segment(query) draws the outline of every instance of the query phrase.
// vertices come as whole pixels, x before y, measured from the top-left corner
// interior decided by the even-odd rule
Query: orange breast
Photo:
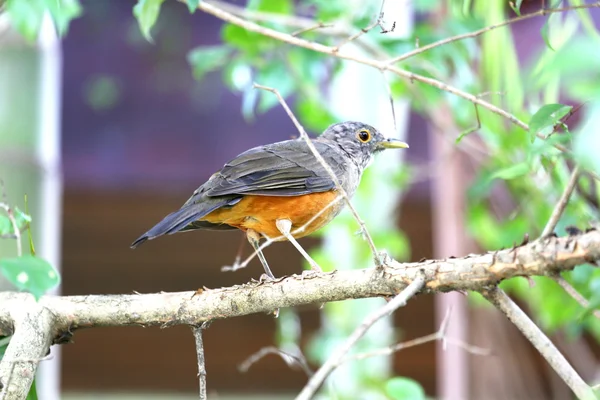
[[[201,219],[216,224],[226,224],[240,229],[244,231],[251,229],[269,238],[276,240],[285,240],[276,226],[276,219],[289,219],[292,223],[292,233],[295,238],[299,238],[309,234],[329,223],[339,212],[344,205],[344,201],[338,198],[338,193],[334,191],[318,193],[289,197],[263,196],[248,195],[243,197],[240,202],[229,208],[217,209]]]

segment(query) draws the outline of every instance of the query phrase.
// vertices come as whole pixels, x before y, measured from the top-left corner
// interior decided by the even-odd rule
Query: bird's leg
[[[288,239],[311,265],[311,269],[315,271],[322,272],[322,270],[319,266],[302,247],[292,235],[291,233],[292,223],[289,219],[276,219],[276,225],[278,229],[286,239]]]
[[[262,264],[266,274],[270,279],[275,279],[273,274],[269,267],[266,259],[260,247],[259,243],[260,239],[260,235],[255,231],[249,228],[246,233],[248,240],[254,249],[260,260]]]

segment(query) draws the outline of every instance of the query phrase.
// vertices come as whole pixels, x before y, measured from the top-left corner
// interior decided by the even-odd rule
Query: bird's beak
[[[382,149],[392,149],[409,148],[409,145],[406,143],[395,139],[389,138],[384,141],[381,142],[377,145]]]

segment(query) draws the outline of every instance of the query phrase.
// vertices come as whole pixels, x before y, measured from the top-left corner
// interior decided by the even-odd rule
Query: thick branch
[[[219,289],[206,289],[197,294],[191,292],[123,295],[55,296],[43,296],[37,304],[52,311],[55,318],[55,336],[69,330],[92,326],[167,325],[186,324],[192,326],[210,320],[240,316],[254,313],[271,312],[277,308],[350,299],[383,296],[394,296],[423,273],[426,282],[424,291],[481,290],[495,285],[502,280],[518,276],[549,275],[572,269],[577,265],[600,260],[600,231],[591,230],[585,233],[558,238],[547,237],[507,250],[444,260],[432,260],[416,263],[401,263],[391,260],[384,267],[325,273],[315,273],[308,276],[294,275],[267,282],[255,282]],[[0,335],[10,335],[14,313],[21,309],[31,296],[25,293],[3,292],[0,296]]]
[[[590,386],[586,384],[556,347],[525,313],[499,288],[495,288],[491,290],[482,292],[485,297],[489,301],[505,314],[510,321],[516,326],[548,362],[561,378],[573,391],[579,399],[588,400],[596,400],[596,396]]]
[[[7,315],[13,320],[14,334],[0,363],[0,382],[2,387],[0,391],[2,400],[13,400],[26,398],[34,378],[38,363],[46,357],[53,339],[53,316],[50,310],[38,303],[29,295],[21,296],[18,306],[14,305],[8,310],[3,310],[2,317],[6,319]]]

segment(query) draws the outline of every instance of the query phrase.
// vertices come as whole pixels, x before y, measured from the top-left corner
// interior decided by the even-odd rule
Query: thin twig
[[[253,83],[255,88],[268,91],[274,93],[277,97],[282,106],[298,130],[301,138],[305,141],[307,145],[315,157],[327,172],[334,183],[337,190],[345,201],[358,224],[359,224],[361,231],[369,246],[374,257],[375,263],[377,266],[381,266],[381,259],[373,240],[360,216],[355,208],[352,204],[350,199],[330,165],[325,161],[312,142],[312,141],[289,107],[286,102],[277,89]]]
[[[560,275],[556,275],[551,278],[558,283],[567,293],[585,309],[588,309],[590,305],[588,300],[582,295],[567,281]],[[600,319],[600,310],[595,309],[591,312],[596,318]]]
[[[385,1],[387,0],[382,0],[381,2],[379,14],[373,23],[354,34],[348,37],[334,47],[336,53],[339,51],[341,47],[359,38],[363,35],[367,33],[375,27],[380,26],[382,33],[387,33],[386,29],[383,26],[383,21]]]
[[[390,65],[388,61],[380,61],[339,51],[334,47],[303,39],[259,25],[251,21],[246,20],[223,10],[203,0],[199,5],[199,9],[222,20],[241,27],[249,31],[258,33],[268,37],[300,47],[331,55],[341,59],[349,60],[376,68],[382,71],[389,71],[412,82],[417,81],[437,88],[467,100],[484,108],[506,119],[525,130],[529,131],[529,126],[514,115],[503,109],[492,104],[485,100],[438,80],[417,74]],[[564,153],[571,154],[571,150],[560,144],[553,144],[554,147]],[[580,8],[600,7],[600,3],[581,5]],[[543,134],[537,131],[536,136],[542,139],[546,139]],[[590,172],[595,179],[600,180],[600,175]]]
[[[301,368],[309,378],[315,373],[310,368],[306,359],[301,353],[298,355],[294,355],[276,348],[278,347],[268,346],[270,347],[265,347],[253,354],[240,364],[238,368],[242,372],[247,372],[251,366],[263,358],[267,355],[272,354],[279,355],[289,367],[297,366]]]
[[[319,29],[329,28],[335,26],[332,24],[327,24],[320,21],[315,24],[315,25],[299,29],[291,33],[291,36],[298,36],[305,33]]]
[[[572,172],[566,187],[563,192],[552,213],[550,218],[541,235],[543,237],[550,235],[556,227],[566,207],[577,184],[580,174],[580,169],[579,165],[576,165]],[[589,308],[589,301],[574,288],[571,284],[558,274],[551,277],[575,300],[585,309]],[[595,309],[592,313],[595,317],[600,319],[600,311]]]
[[[205,357],[203,344],[202,331],[207,327],[206,322],[198,326],[193,326],[192,329],[195,340],[195,343],[197,355],[198,370],[199,386],[199,400],[207,400],[207,387],[206,376]]]
[[[488,26],[476,31],[458,35],[437,41],[428,45],[420,47],[412,51],[410,51],[386,61],[390,65],[407,59],[437,47],[453,42],[469,38],[474,38],[492,30],[518,22],[535,17],[544,16],[553,13],[564,12],[572,10],[590,8],[600,7],[600,2],[596,3],[579,5],[560,8],[548,9],[542,9],[538,11],[503,21],[499,23]]]
[[[444,348],[446,343],[454,345],[463,349],[472,354],[482,356],[486,356],[492,354],[489,349],[471,345],[459,340],[447,337],[447,328],[449,323],[451,312],[450,307],[446,313],[442,323],[438,331],[434,333],[383,348],[372,351],[355,354],[344,357],[340,362],[340,364],[351,361],[361,360],[366,358],[370,358],[376,356],[386,356],[405,349],[416,346],[435,341],[442,341],[444,344]]]
[[[554,345],[533,321],[500,289],[496,287],[490,290],[483,291],[482,295],[502,312],[506,315],[509,320],[517,327],[547,361],[562,379],[571,389],[578,398],[584,400],[596,400],[593,390],[590,387],[578,374]]]
[[[407,287],[382,307],[376,310],[364,320],[361,324],[346,340],[343,345],[336,349],[333,353],[310,379],[295,400],[307,400],[313,397],[325,380],[340,363],[356,342],[365,335],[372,325],[382,318],[388,316],[401,306],[404,306],[409,299],[422,289],[425,284],[425,278],[421,275],[415,278]]]
[[[580,169],[579,165],[576,165],[572,172],[569,180],[560,198],[555,207],[547,224],[542,232],[541,236],[543,237],[547,236],[553,232],[561,217],[569,201],[575,187],[578,181],[580,173]]]

